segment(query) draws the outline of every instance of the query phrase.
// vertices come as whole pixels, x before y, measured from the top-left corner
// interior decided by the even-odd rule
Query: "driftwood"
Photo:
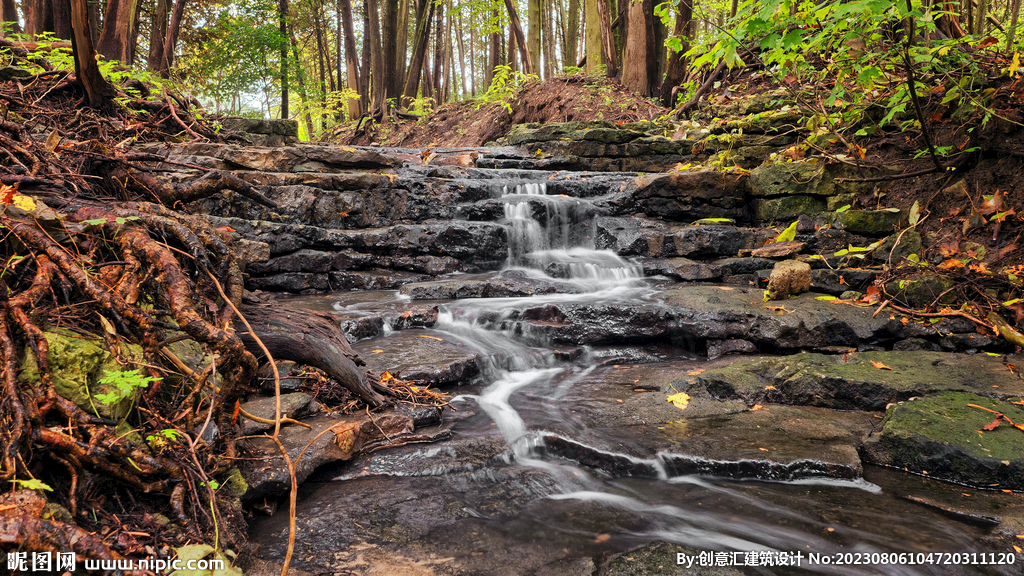
[[[362,371],[357,367],[364,363],[351,348],[338,324],[330,315],[308,311],[296,311],[271,303],[242,304],[240,310],[276,360],[287,359],[319,368],[345,388],[368,403],[371,407],[378,407],[388,403],[385,398],[373,390]],[[241,323],[236,320],[236,328],[247,349],[258,356],[262,354],[256,342]]]

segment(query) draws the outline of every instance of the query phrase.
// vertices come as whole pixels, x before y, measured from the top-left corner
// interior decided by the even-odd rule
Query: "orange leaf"
[[[443,339],[439,337],[427,335],[420,335],[418,336],[422,338],[426,338],[433,339],[439,341],[443,341]]]
[[[960,269],[964,267],[964,263],[960,260],[956,259],[948,259],[941,263],[938,268],[942,269],[951,270]]]
[[[0,204],[10,205],[13,201],[13,196],[17,189],[17,185],[11,186],[0,184]]]
[[[380,379],[382,383],[390,382],[391,381],[395,379],[393,375],[388,371],[384,371],[386,372],[382,373]]]
[[[999,427],[1002,421],[1000,418],[996,418],[991,422],[983,426],[981,430],[989,431],[993,430]]]
[[[695,376],[700,374],[706,371],[708,369],[698,369],[690,371],[688,373],[689,376]]]
[[[754,406],[750,408],[750,411],[766,410],[768,409],[759,404],[755,404]]]
[[[862,297],[860,301],[864,303],[870,304],[877,303],[880,299],[880,291],[877,286],[872,285],[867,288],[865,296]]]
[[[881,362],[874,361],[870,361],[870,362],[875,368],[885,370],[892,370],[892,368],[888,366]]]
[[[981,41],[977,46],[979,49],[988,47],[994,45],[998,44],[998,40],[992,36],[988,36]]]

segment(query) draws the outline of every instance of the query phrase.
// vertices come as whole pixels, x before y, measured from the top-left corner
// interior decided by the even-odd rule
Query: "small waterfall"
[[[525,268],[530,271],[538,271],[545,276],[567,279],[581,285],[589,291],[635,283],[643,277],[642,267],[621,258],[610,250],[595,250],[590,225],[595,211],[593,205],[586,200],[560,195],[548,195],[546,182],[517,184],[510,194],[508,186],[503,188],[504,214],[508,229],[508,253],[507,268]]]

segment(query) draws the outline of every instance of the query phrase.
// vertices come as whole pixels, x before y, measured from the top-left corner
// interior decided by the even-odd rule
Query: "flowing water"
[[[598,429],[580,415],[591,400],[577,390],[611,374],[611,358],[645,356],[699,366],[700,358],[667,346],[584,349],[571,358],[510,317],[524,303],[622,301],[657,297],[639,265],[595,248],[588,226],[595,209],[584,199],[547,195],[544,183],[526,183],[507,187],[502,195],[509,240],[507,269],[566,284],[574,293],[456,301],[442,304],[434,333],[481,352],[481,384],[452,399],[454,440],[437,445],[408,446],[363,458],[322,475],[304,489],[300,511],[299,562],[311,568],[331,566],[331,551],[376,538],[392,553],[416,559],[427,553],[446,558],[430,568],[438,573],[527,574],[600,573],[601,558],[655,540],[721,552],[803,553],[802,570],[835,574],[1016,574],[1020,566],[808,565],[807,554],[980,552],[983,531],[893,497],[927,481],[877,469],[866,470],[866,480],[814,478],[783,482],[672,475],[662,459],[615,454],[622,461],[652,471],[645,475],[619,475],[589,468],[551,455],[545,440],[553,434],[603,446],[630,445],[621,428]],[[269,557],[281,556],[285,530],[281,514],[258,525],[254,533]],[[792,568],[746,567],[748,573],[793,573]]]

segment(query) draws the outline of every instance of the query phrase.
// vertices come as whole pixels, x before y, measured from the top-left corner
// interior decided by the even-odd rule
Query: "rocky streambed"
[[[667,169],[675,162],[762,157],[774,146],[772,117],[748,117],[743,138],[723,133],[671,139],[653,133],[655,126],[524,126],[510,135],[510,146],[440,154],[425,166],[418,151],[309,146],[269,148],[191,144],[155,150],[182,164],[232,170],[279,204],[274,210],[227,194],[191,206],[238,233],[237,247],[247,255],[247,288],[273,305],[331,313],[371,372],[392,374],[450,394],[451,411],[421,405],[343,419],[324,412],[302,392],[287,394],[291,416],[303,416],[312,428],[289,427],[284,434],[296,453],[316,438],[303,464],[296,566],[312,573],[412,574],[677,574],[676,553],[735,552],[763,565],[780,552],[803,553],[802,566],[691,566],[692,573],[1017,574],[1024,559],[1024,433],[1007,422],[1024,423],[1023,387],[1012,348],[960,317],[925,323],[850,302],[876,280],[876,263],[921,247],[915,231],[897,234],[905,215],[886,211],[835,210],[853,190],[835,180],[841,170],[812,164],[762,164],[749,173],[708,170],[659,174],[583,170]],[[995,553],[976,562],[809,565],[808,553]],[[269,456],[246,466],[246,502],[270,511],[288,482],[279,462]],[[784,300],[765,302],[765,282],[776,261],[803,261],[811,270],[811,291]],[[280,513],[254,521],[252,537],[267,560],[281,559],[287,539],[287,517]],[[907,301],[934,297],[943,291],[925,279],[899,288]],[[800,221],[793,242],[766,245],[790,219]],[[837,257],[844,247],[871,245],[878,251]],[[994,429],[995,412],[1007,419]]]

